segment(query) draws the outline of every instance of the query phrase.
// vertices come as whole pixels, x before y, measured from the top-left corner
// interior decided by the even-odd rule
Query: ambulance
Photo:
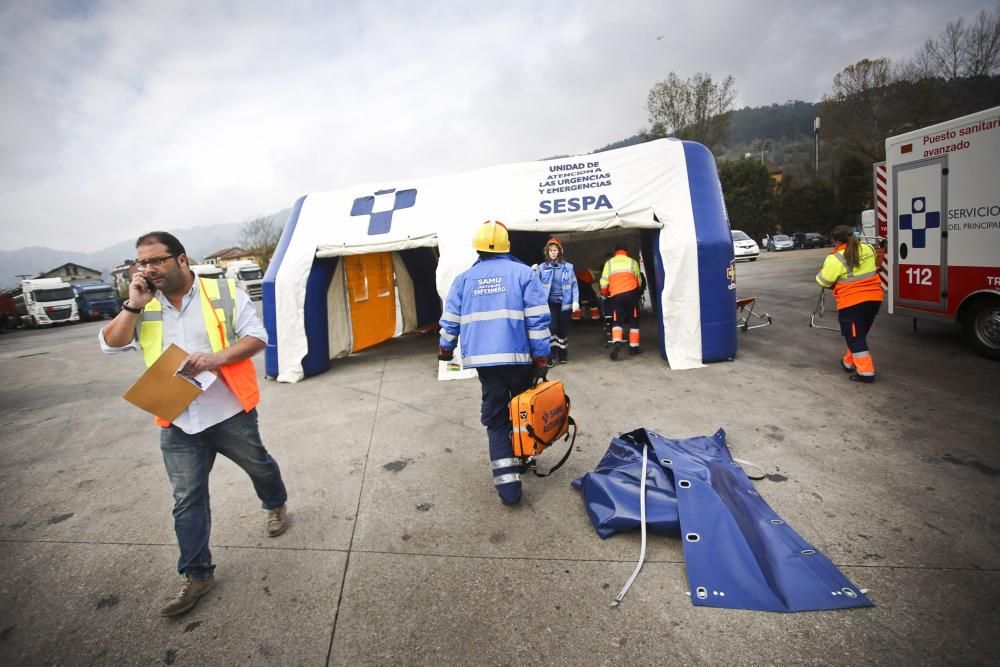
[[[885,274],[889,313],[915,317],[959,322],[964,327],[968,341],[979,355],[1000,360],[1000,173],[1000,106],[887,139],[885,164],[875,165],[876,217],[880,236],[887,238]]]

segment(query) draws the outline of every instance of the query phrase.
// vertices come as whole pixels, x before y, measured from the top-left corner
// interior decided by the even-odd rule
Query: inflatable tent
[[[511,230],[512,250],[530,264],[540,260],[542,247],[549,234],[564,235],[581,247],[588,238],[601,239],[599,258],[612,249],[609,234],[631,239],[630,252],[641,249],[652,307],[659,331],[660,352],[674,370],[696,368],[707,362],[732,359],[736,352],[735,280],[732,243],[714,158],[704,146],[692,142],[664,139],[596,154],[498,166],[445,177],[371,184],[304,196],[295,203],[265,277],[263,291],[264,320],[270,339],[265,353],[266,375],[288,383],[329,370],[331,360],[368,347],[398,334],[435,325],[452,280],[477,259],[471,243],[477,226],[487,219],[501,220]],[[579,254],[568,254],[578,265]]]

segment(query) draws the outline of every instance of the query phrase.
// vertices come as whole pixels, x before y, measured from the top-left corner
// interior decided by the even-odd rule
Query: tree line
[[[673,72],[650,89],[646,106],[651,127],[621,145],[669,136],[701,142],[717,155],[720,178],[731,226],[758,238],[769,232],[827,231],[836,224],[857,224],[862,210],[872,206],[872,164],[884,160],[885,138],[1000,104],[1000,5],[992,12],[982,11],[970,21],[961,18],[948,23],[937,38],[928,38],[909,60],[896,63],[887,58],[866,58],[844,68],[833,78],[831,89],[817,106],[801,101],[741,112],[735,125],[733,104],[737,93],[732,75],[717,80],[707,73],[698,73],[686,79]],[[761,147],[773,148],[778,142],[794,148],[778,170],[762,158]],[[813,110],[820,119],[819,146],[822,159],[817,169],[813,148]]]

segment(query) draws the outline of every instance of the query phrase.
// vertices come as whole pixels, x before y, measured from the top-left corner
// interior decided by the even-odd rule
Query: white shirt
[[[180,310],[176,309],[162,293],[157,290],[156,297],[162,305],[163,347],[167,348],[172,343],[189,353],[197,352],[212,353],[200,302],[200,280],[196,279],[191,289],[183,296]],[[236,396],[221,377],[183,411],[172,423],[187,434],[196,434],[235,415],[243,409]],[[268,339],[266,331],[257,315],[250,298],[242,289],[237,289],[235,333],[238,339],[251,336],[266,343]],[[101,329],[98,336],[102,351],[106,354],[115,354],[140,348],[136,337],[124,347],[113,347],[107,344]]]

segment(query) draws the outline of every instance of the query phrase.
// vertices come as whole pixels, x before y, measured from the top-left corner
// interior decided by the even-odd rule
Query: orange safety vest
[[[640,284],[640,270],[638,262],[628,256],[627,251],[619,250],[605,263],[600,280],[601,293],[607,296],[614,296],[637,289]]]
[[[235,330],[236,310],[236,281],[232,279],[199,279],[199,292],[203,317],[213,354],[225,349],[238,341]],[[252,410],[259,402],[259,387],[253,362],[250,358],[219,367],[222,378],[238,400],[245,412]],[[137,324],[139,345],[142,349],[145,364],[150,367],[163,352],[162,304],[155,298],[146,305]],[[171,423],[156,416],[155,421],[160,427],[169,427]]]
[[[875,250],[870,245],[862,243],[858,245],[860,264],[856,267],[848,267],[844,253],[847,244],[842,244],[827,256],[820,272],[816,277],[816,281],[823,287],[832,287],[838,310],[869,301],[882,301],[883,293],[877,272],[877,258]]]

